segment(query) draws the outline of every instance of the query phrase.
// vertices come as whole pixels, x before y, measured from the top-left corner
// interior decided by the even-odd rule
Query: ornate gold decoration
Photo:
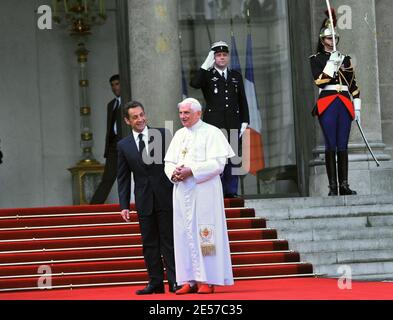
[[[64,23],[70,27],[70,34],[74,36],[86,36],[90,35],[92,26],[102,24],[106,21],[105,6],[104,0],[53,0],[53,6],[54,22],[60,24]]]
[[[91,108],[88,106],[83,106],[85,107],[81,107],[80,110],[80,115],[82,116],[86,116],[91,114]]]
[[[83,141],[91,141],[93,138],[93,133],[89,132],[83,132],[81,135],[82,142]],[[90,149],[91,151],[91,148]]]
[[[89,85],[89,81],[85,79],[81,80],[79,80],[79,86],[82,87],[88,87]]]

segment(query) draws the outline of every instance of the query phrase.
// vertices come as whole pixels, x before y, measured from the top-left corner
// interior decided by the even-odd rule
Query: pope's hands
[[[201,68],[205,70],[207,70],[214,66],[215,59],[214,54],[215,54],[213,50],[211,50],[208,55],[206,59],[202,65]]]
[[[130,216],[130,210],[126,209],[124,210],[122,210],[121,213],[122,218],[127,222],[130,222],[131,221]]]
[[[183,164],[182,166],[176,168],[172,175],[171,180],[174,182],[179,182],[183,181],[189,177],[193,175],[192,171],[190,168],[186,167],[185,168]]]
[[[242,123],[240,130],[239,138],[241,138],[243,134],[247,128],[248,127],[248,123]]]

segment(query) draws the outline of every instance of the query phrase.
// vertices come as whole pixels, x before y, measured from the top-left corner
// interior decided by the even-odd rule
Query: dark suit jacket
[[[203,113],[203,121],[219,128],[230,129],[240,129],[241,123],[245,122],[249,123],[249,111],[242,77],[240,73],[234,70],[228,69],[227,79],[223,78],[214,67],[207,71],[203,69],[199,69],[190,83],[191,87],[202,90],[206,103],[206,107]]]
[[[117,177],[119,198],[121,209],[129,209],[130,205],[130,194],[131,172],[133,173],[135,185],[135,203],[138,214],[147,215],[152,214],[154,206],[158,206],[164,210],[172,210],[173,206],[172,201],[172,195],[173,185],[167,177],[164,171],[164,159],[166,151],[165,145],[169,145],[171,134],[163,128],[157,128],[161,138],[157,139],[152,138],[152,128],[149,128],[149,154],[158,158],[158,163],[153,163],[149,165],[144,164],[137,148],[134,138],[132,134],[119,141],[117,145],[118,153],[118,170]],[[167,144],[165,144],[165,132],[167,132]]]
[[[109,151],[109,147],[111,143],[117,143],[117,141],[116,140],[112,140],[113,136],[113,129],[112,125],[113,119],[113,108],[116,101],[116,99],[113,99],[108,103],[107,108],[107,126],[105,142],[105,147],[104,156],[106,159]],[[122,137],[122,109],[120,105],[117,109],[116,115],[117,131],[117,135],[118,137]]]

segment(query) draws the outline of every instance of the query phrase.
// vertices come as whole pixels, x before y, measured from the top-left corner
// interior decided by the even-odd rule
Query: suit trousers
[[[155,196],[153,194],[154,200],[154,205],[152,213],[138,213],[138,217],[140,226],[143,244],[143,253],[151,284],[156,286],[161,284],[164,279],[164,274],[162,257],[163,257],[167,274],[167,279],[170,284],[176,283],[173,233],[173,216],[170,208],[164,208],[158,204]]]
[[[102,179],[91,200],[89,204],[104,204],[108,196],[117,177],[117,163],[118,155],[117,151],[116,142],[112,142],[109,146],[103,174]]]

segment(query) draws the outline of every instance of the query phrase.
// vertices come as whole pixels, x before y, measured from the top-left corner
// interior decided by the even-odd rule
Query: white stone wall
[[[376,3],[376,15],[377,29],[378,49],[379,71],[379,85],[381,106],[382,128],[383,140],[387,147],[385,152],[390,154],[393,158],[393,110],[392,106],[393,96],[393,58],[392,54],[393,48],[393,25],[391,21],[391,17],[393,13],[393,9],[391,1],[387,0],[378,0]]]
[[[2,0],[0,4],[0,136],[1,142],[0,147],[4,155],[3,162],[0,166],[0,208],[11,207],[26,207],[60,205],[72,205],[71,176],[67,169],[73,166],[79,159],[80,154],[79,139],[79,116],[78,71],[75,53],[76,44],[66,31],[54,26],[53,30],[38,30],[37,25],[37,15],[36,10],[40,4],[50,4],[50,1],[40,0],[33,1],[27,0],[18,1]],[[108,20],[104,26],[93,29],[93,34],[87,46],[90,51],[89,61],[90,99],[92,110],[92,127],[95,140],[94,153],[97,160],[104,162],[103,156],[106,120],[106,104],[112,97],[108,81],[111,75],[118,72],[114,1],[106,1],[108,8]],[[112,192],[109,202],[116,202],[116,193]]]

